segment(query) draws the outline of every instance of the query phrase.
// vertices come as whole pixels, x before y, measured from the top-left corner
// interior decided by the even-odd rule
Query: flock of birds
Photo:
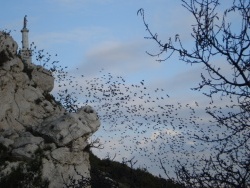
[[[124,78],[110,73],[106,73],[103,69],[99,71],[96,77],[88,77],[78,74],[74,70],[74,77],[67,72],[67,67],[60,66],[56,60],[51,64],[46,63],[51,61],[51,57],[46,58],[42,55],[43,51],[37,51],[37,59],[42,56],[40,64],[51,70],[56,78],[56,98],[68,111],[72,112],[76,111],[79,106],[91,105],[97,112],[101,122],[101,128],[94,135],[103,145],[104,149],[101,150],[93,148],[93,151],[103,157],[105,152],[106,157],[119,161],[131,161],[130,159],[138,160],[138,166],[151,170],[157,168],[165,171],[165,175],[171,174],[174,170],[174,166],[179,162],[186,164],[208,156],[216,152],[212,150],[214,143],[200,141],[203,139],[215,138],[217,134],[223,134],[223,131],[210,124],[214,124],[206,117],[203,119],[204,112],[197,102],[194,101],[189,104],[183,104],[172,101],[165,89],[149,87],[143,79],[137,83],[131,83]],[[199,141],[197,138],[203,138]]]
[[[195,111],[195,107],[198,107],[198,103],[184,105],[180,103],[176,103],[172,102],[165,89],[148,87],[144,79],[136,83],[128,83],[125,78],[107,73],[102,69],[98,76],[90,79],[82,75],[64,77],[67,78],[58,83],[59,90],[58,95],[58,100],[62,102],[70,111],[76,110],[79,106],[90,105],[97,111],[102,125],[101,129],[94,134],[94,137],[98,138],[103,145],[103,150],[94,149],[94,152],[103,156],[103,152],[106,152],[105,157],[110,157],[115,156],[114,160],[123,161],[130,161],[130,159],[139,160],[137,164],[138,165],[149,170],[156,167],[162,168],[161,164],[168,169],[170,174],[173,169],[176,160],[183,161],[188,161],[192,158],[195,160],[199,154],[204,155],[205,150],[210,147],[208,143],[205,148],[201,143],[189,138],[194,134],[199,135],[203,133],[199,123],[204,121]],[[211,128],[210,133],[214,132]]]

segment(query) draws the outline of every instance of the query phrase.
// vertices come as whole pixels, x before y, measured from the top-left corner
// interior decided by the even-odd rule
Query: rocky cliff
[[[73,179],[80,179],[83,177],[90,177],[89,153],[85,149],[87,145],[87,139],[97,130],[100,125],[96,112],[89,106],[82,107],[75,113],[68,113],[54,98],[50,93],[54,85],[54,79],[51,72],[38,65],[24,63],[21,58],[17,53],[18,45],[7,33],[0,32],[0,130],[0,144],[1,148],[0,155],[0,182],[12,181],[10,177],[18,170],[26,176],[32,176],[22,180],[22,184],[25,180],[29,183],[39,177],[49,187],[63,187],[65,182],[67,185]],[[28,173],[32,170],[28,163],[37,161],[37,157],[39,162],[34,165],[37,172]]]

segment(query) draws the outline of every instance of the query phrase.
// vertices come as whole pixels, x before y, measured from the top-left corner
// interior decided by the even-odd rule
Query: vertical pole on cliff
[[[22,34],[22,45],[21,56],[24,62],[28,64],[31,64],[31,58],[32,54],[30,49],[29,47],[29,43],[28,36],[29,30],[27,28],[27,15],[25,15],[23,23],[23,29],[21,30]]]

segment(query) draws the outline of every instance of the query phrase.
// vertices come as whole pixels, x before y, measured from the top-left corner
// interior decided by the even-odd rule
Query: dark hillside
[[[139,169],[132,169],[124,164],[107,159],[102,160],[97,157],[90,152],[91,175],[92,181],[92,188],[109,188],[113,187],[126,188],[177,188],[182,187],[171,180],[167,180],[152,175],[145,170]]]

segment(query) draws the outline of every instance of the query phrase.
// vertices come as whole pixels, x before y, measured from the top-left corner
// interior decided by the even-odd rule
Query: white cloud
[[[159,131],[152,131],[150,139],[153,140],[151,141],[158,140],[159,138],[159,136],[167,136],[165,135],[171,136],[169,137],[175,136],[182,133],[180,133],[180,132],[176,130],[166,129],[162,129]]]
[[[129,61],[134,60],[134,52],[135,54],[134,47],[135,43],[133,44],[122,44],[122,42],[114,41],[107,41],[100,44],[96,47],[95,48],[88,51],[86,55],[88,56],[86,57],[93,58],[91,59],[98,57],[104,61],[110,62]]]
[[[138,73],[154,67],[156,63],[152,63],[148,57],[142,49],[145,45],[145,41],[132,41],[132,39],[129,41],[124,41],[110,40],[102,42],[98,44],[94,47],[86,52],[85,57],[84,64],[79,68],[86,71],[84,72],[88,72],[92,73],[103,68],[107,71],[120,75],[138,74]]]

